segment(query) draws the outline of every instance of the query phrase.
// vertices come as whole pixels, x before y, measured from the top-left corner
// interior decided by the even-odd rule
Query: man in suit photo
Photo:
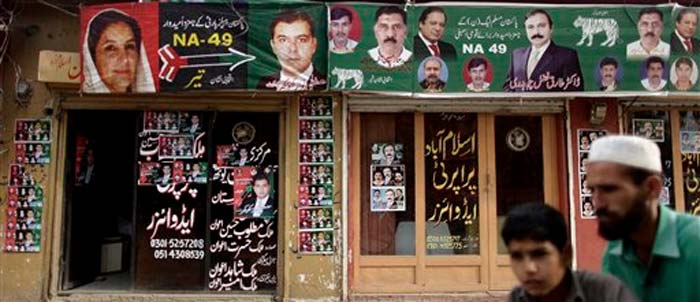
[[[671,34],[670,42],[671,52],[675,53],[690,54],[696,54],[700,52],[700,40],[694,37],[696,29],[698,18],[697,12],[692,8],[682,8],[676,17],[675,27],[676,27],[675,31]]]
[[[599,68],[600,80],[599,87],[600,91],[615,91],[617,88],[619,83],[617,83],[618,69],[618,63],[616,59],[612,57],[604,57],[599,64]]]
[[[444,34],[447,18],[446,14],[442,8],[432,6],[426,8],[421,14],[419,18],[419,30],[418,34],[414,36],[414,51],[416,58],[421,61],[427,57],[432,56],[437,56],[448,62],[456,59],[456,51],[453,45],[441,40]]]
[[[573,49],[556,45],[551,39],[553,30],[552,20],[549,14],[541,9],[535,9],[525,15],[525,27],[527,36],[531,44],[529,47],[515,49],[512,53],[506,81],[504,85],[504,91],[584,91],[584,85],[577,52]],[[547,86],[548,82],[562,81],[561,85]]]
[[[275,211],[274,199],[270,194],[270,181],[265,173],[257,173],[253,179],[253,187],[254,195],[244,200],[236,210],[236,217],[247,218],[270,218],[274,217]]]
[[[259,82],[257,88],[270,90],[285,91],[324,90],[327,83],[326,76],[313,67],[312,60],[317,48],[317,40],[314,30],[314,24],[311,18],[306,12],[295,10],[286,10],[277,15],[272,21],[269,27],[271,37],[270,42],[271,47],[281,67],[280,71],[268,76],[262,77]]]

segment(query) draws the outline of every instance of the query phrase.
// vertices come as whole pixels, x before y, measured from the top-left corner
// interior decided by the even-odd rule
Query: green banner
[[[330,5],[330,59],[331,89],[355,89],[379,91],[410,91],[419,93],[456,92],[526,92],[697,91],[698,70],[695,60],[700,47],[695,30],[698,11],[669,5],[657,6],[557,6],[526,7],[514,6],[470,6],[458,5],[432,6],[428,4],[415,6],[346,5]],[[357,42],[352,52],[333,52],[336,36],[344,36],[339,24],[346,24],[345,19],[352,19],[347,25],[350,41]],[[377,49],[380,61],[367,59]],[[406,15],[406,23],[392,24]],[[411,64],[412,71],[406,70],[403,60]],[[691,38],[686,42],[679,39],[684,36]]]
[[[232,89],[288,91],[331,90],[354,90],[425,95],[440,93],[568,92],[577,95],[636,94],[699,91],[697,62],[700,45],[697,32],[698,10],[671,4],[654,6],[606,5],[571,5],[567,6],[498,4],[489,5],[449,4],[392,5],[388,4],[327,3],[298,1],[255,1],[193,3],[128,3],[87,6],[81,8],[82,91],[90,93],[142,93]]]

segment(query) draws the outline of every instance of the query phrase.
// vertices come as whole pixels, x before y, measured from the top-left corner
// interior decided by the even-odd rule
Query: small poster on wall
[[[586,166],[591,145],[595,140],[608,134],[607,130],[593,129],[579,129],[577,137],[578,144],[577,148],[579,161],[578,162],[579,188],[580,214],[582,219],[592,219],[596,218],[594,205],[592,201],[590,188],[588,188],[587,175],[587,168]]]
[[[46,120],[30,119],[17,119],[15,122],[15,143],[19,144],[32,143],[47,143],[51,142],[51,120],[45,119]]]
[[[680,131],[681,143],[681,153],[700,153],[700,131]]]
[[[333,231],[319,231],[303,232],[303,231],[299,233],[300,252],[308,254],[321,254],[332,253],[334,249],[333,242]]]
[[[372,164],[370,167],[371,193],[370,207],[372,212],[406,211],[405,196],[405,167],[402,163],[403,155],[403,144],[395,143],[377,143],[372,145],[371,154]]]
[[[664,142],[665,140],[664,136],[665,132],[664,121],[663,119],[633,119],[633,133],[637,136],[644,137],[653,141],[658,142]]]

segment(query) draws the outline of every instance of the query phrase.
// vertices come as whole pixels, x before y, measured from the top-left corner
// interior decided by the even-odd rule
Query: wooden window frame
[[[480,238],[479,255],[439,255],[427,256],[425,250],[425,202],[417,202],[425,199],[425,160],[419,155],[424,154],[425,135],[424,112],[414,112],[415,196],[416,255],[411,256],[375,255],[362,255],[360,247],[361,209],[360,179],[365,176],[359,160],[361,153],[361,120],[360,115],[367,112],[358,110],[349,112],[349,184],[349,225],[351,273],[350,290],[352,294],[383,294],[394,293],[405,294],[449,292],[465,292],[499,290],[510,290],[516,281],[510,269],[508,255],[497,255],[497,245],[499,238],[497,220],[497,199],[496,192],[494,124],[496,113],[476,113],[477,123],[477,136],[478,162],[483,164],[478,168],[479,181],[479,234]],[[557,123],[558,115],[549,113],[531,113],[518,115],[542,116],[544,187],[545,201],[556,208],[560,208],[560,182],[557,177],[562,166],[558,160],[545,160],[557,158],[556,154],[560,150],[556,147]],[[475,283],[444,284],[440,278],[428,278],[428,269],[448,271],[455,268],[476,268]],[[381,282],[372,284],[372,273],[379,273],[389,278],[382,278]]]

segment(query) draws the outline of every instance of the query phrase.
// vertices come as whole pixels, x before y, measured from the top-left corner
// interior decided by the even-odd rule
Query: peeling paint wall
[[[6,231],[6,201],[9,164],[14,157],[13,133],[14,129],[14,120],[18,118],[44,118],[43,108],[51,96],[46,86],[42,83],[36,81],[39,51],[46,49],[64,51],[77,51],[78,47],[79,23],[78,19],[42,5],[25,4],[22,11],[10,28],[10,46],[8,53],[10,57],[6,57],[2,65],[2,86],[4,97],[0,105],[1,127],[3,142],[0,146],[0,150],[9,149],[0,155],[0,196],[3,201],[0,205],[0,227],[3,231],[0,240],[4,246]],[[53,215],[51,200],[56,189],[48,185],[51,174],[55,169],[56,159],[55,145],[57,124],[54,119],[52,133],[51,163],[33,172],[33,176],[44,187],[46,200],[44,204],[41,237],[41,253],[14,253],[0,252],[0,301],[22,302],[27,301],[40,301],[44,299],[48,282],[46,278],[49,265],[49,245],[52,232],[50,220]],[[33,94],[26,108],[15,104],[15,70],[9,58],[15,61],[22,72],[22,76],[29,80],[33,89]]]
[[[342,226],[341,222],[342,212],[342,207],[340,206],[342,182],[341,169],[342,156],[341,149],[342,140],[341,125],[341,106],[338,97],[333,100],[334,116],[334,130],[335,134],[334,145],[335,158],[334,175],[334,234],[333,238],[335,250],[333,254],[327,255],[307,255],[298,253],[298,210],[294,205],[299,203],[296,191],[298,184],[298,146],[290,146],[295,160],[289,163],[288,167],[293,175],[290,179],[293,187],[290,191],[286,208],[285,235],[285,285],[286,294],[284,301],[340,301],[342,296],[343,271],[342,266]],[[289,135],[292,139],[292,143],[298,145],[296,140],[298,136],[298,111],[299,101],[292,107],[290,132],[294,133]]]

